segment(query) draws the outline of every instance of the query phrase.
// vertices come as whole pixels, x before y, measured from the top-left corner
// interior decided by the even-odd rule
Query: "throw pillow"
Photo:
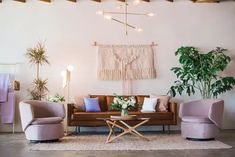
[[[77,112],[85,112],[86,111],[84,101],[84,97],[89,97],[87,96],[83,96],[79,95],[81,96],[75,96],[74,101],[74,105],[76,113]]]
[[[89,94],[89,97],[92,98],[98,98],[98,101],[100,106],[101,112],[105,112],[109,109],[107,109],[106,100],[106,96],[104,95],[93,95]]]
[[[170,97],[171,96],[164,95],[150,94],[150,98],[157,98],[159,101],[156,107],[156,111],[164,112],[168,111],[168,104]]]
[[[84,101],[86,110],[86,112],[100,112],[101,110],[99,104],[98,97],[96,98],[88,98],[84,97]]]
[[[157,98],[144,98],[144,100],[141,112],[155,112],[156,111],[155,108],[157,104],[158,100]]]

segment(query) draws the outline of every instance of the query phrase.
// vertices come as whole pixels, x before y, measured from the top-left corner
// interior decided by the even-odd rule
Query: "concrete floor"
[[[135,157],[139,156],[152,157],[235,157],[235,130],[227,130],[222,132],[218,138],[221,141],[234,147],[231,149],[209,150],[180,150],[162,151],[164,150],[158,151],[30,151],[27,149],[28,141],[25,140],[24,134],[13,134],[15,135],[9,134],[0,134],[0,157],[75,157],[73,156],[80,157]]]

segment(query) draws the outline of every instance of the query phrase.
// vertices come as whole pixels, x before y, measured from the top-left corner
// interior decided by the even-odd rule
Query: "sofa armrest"
[[[168,106],[169,108],[169,112],[177,113],[177,103],[175,102],[169,102]]]
[[[169,112],[171,112],[175,115],[173,115],[173,119],[175,126],[177,123],[177,115],[178,117],[177,108],[177,103],[175,102],[169,102],[169,106],[168,104],[169,108]]]
[[[74,111],[74,104],[73,103],[69,103],[68,105],[67,103],[67,125],[70,126],[72,118]]]

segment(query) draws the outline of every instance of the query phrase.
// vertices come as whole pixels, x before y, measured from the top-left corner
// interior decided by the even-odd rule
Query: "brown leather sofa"
[[[111,104],[113,101],[114,96],[106,95],[90,95],[91,99],[92,98],[98,97],[99,103],[101,110],[101,112],[82,112],[76,111],[74,104],[68,104],[67,113],[68,116],[67,121],[68,126],[76,126],[76,131],[80,130],[80,127],[91,127],[108,126],[105,122],[101,120],[97,120],[97,118],[108,118],[112,115],[120,115],[120,111],[115,111],[111,110]],[[137,107],[129,112],[130,115],[136,115],[141,118],[150,118],[149,122],[143,125],[147,125],[151,126],[156,125],[162,125],[163,127],[163,132],[166,124],[168,127],[168,131],[170,131],[170,125],[177,125],[177,104],[174,102],[168,102],[168,112],[164,112],[144,113],[140,112],[140,110],[144,100],[144,97],[150,97],[146,95],[135,95]],[[129,125],[133,125],[137,123],[137,121],[128,121]]]

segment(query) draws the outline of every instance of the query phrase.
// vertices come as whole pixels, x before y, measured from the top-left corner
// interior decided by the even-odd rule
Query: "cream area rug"
[[[107,135],[85,135],[71,136],[65,137],[58,142],[51,143],[47,143],[29,144],[29,149],[32,150],[73,150],[77,151],[92,150],[174,150],[197,149],[227,149],[232,147],[228,145],[216,140],[212,141],[192,141],[186,140],[179,135],[181,134],[149,134],[145,136],[151,141],[146,141],[135,136],[129,135],[123,136],[115,140],[111,143],[105,144]]]

